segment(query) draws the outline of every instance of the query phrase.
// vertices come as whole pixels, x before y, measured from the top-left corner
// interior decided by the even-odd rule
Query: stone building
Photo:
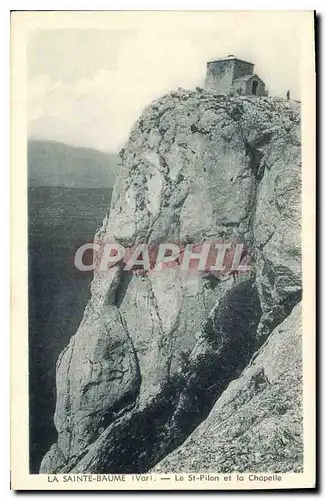
[[[254,73],[254,64],[249,62],[238,59],[233,55],[226,56],[227,57],[213,61],[208,61],[207,66],[205,88],[217,90],[229,94],[236,94],[256,96],[267,96],[268,94],[263,81],[258,75]]]

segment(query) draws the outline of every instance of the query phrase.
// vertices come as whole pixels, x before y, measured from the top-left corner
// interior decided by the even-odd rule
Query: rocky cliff
[[[188,91],[182,89],[161,97],[146,109],[131,131],[129,141],[121,152],[121,168],[115,186],[109,215],[96,235],[95,242],[115,241],[127,248],[145,242],[155,247],[162,242],[177,242],[181,245],[224,240],[244,244],[251,256],[251,272],[237,278],[227,273],[223,277],[198,274],[185,275],[178,265],[156,274],[135,275],[116,266],[104,271],[95,270],[89,301],[79,328],[57,360],[57,404],[54,418],[59,437],[42,461],[41,472],[145,472],[151,469],[164,471],[189,470],[235,471],[240,470],[296,471],[302,469],[300,314],[297,304],[301,298],[301,200],[300,111],[297,104],[270,98],[231,97],[207,90]]]
[[[289,317],[276,328],[251,362],[238,379],[232,381],[215,404],[210,414],[180,447],[165,458],[153,468],[152,472],[216,471],[223,472],[302,472],[303,455],[301,401],[302,378],[301,347],[301,304],[297,304]]]

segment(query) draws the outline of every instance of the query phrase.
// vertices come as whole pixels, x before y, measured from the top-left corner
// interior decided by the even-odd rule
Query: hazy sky
[[[31,30],[28,39],[28,65],[29,137],[55,140],[75,145],[91,147],[106,151],[117,151],[127,139],[130,128],[145,106],[161,94],[177,87],[192,88],[203,85],[206,61],[232,54],[255,63],[255,71],[265,82],[270,94],[284,96],[289,88],[293,98],[299,99],[300,58],[302,25],[300,21],[303,13],[257,12],[183,12],[173,17],[172,13],[157,13],[150,19],[140,12],[135,15],[133,23],[125,22],[123,16],[108,18],[106,30],[101,23],[101,29],[53,29]]]

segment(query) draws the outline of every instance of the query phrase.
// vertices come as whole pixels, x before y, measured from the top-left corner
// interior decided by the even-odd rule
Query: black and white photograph
[[[25,294],[27,318],[17,312],[13,356],[22,367],[13,392],[13,427],[21,423],[12,443],[14,489],[60,489],[176,489],[193,490],[313,488],[315,480],[314,452],[314,345],[313,296],[314,279],[309,256],[314,219],[314,155],[309,146],[314,140],[314,11],[278,11],[34,12],[12,14],[12,46],[18,72],[12,72],[14,121],[17,125],[17,144],[13,156],[15,181],[26,213],[26,244],[19,247],[26,260],[26,279],[19,282]],[[26,93],[15,102],[15,85],[25,85]],[[310,185],[304,169],[311,173]]]

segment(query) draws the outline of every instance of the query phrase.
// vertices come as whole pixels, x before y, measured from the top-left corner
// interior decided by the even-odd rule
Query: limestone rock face
[[[297,304],[288,318],[274,330],[266,342],[238,379],[231,382],[218,400],[207,418],[178,449],[174,451],[153,468],[152,472],[203,472],[208,471],[231,472],[303,472],[302,412],[302,364],[301,341],[301,304]]]
[[[155,248],[161,243],[198,244],[225,241],[244,244],[250,254],[251,270],[235,279],[228,271],[217,276],[184,273],[180,265],[158,272],[138,276],[116,266],[103,270],[96,265],[90,299],[78,330],[57,361],[57,401],[55,417],[58,439],[43,459],[40,472],[145,472],[180,445],[207,416],[218,398],[227,398],[231,387],[240,387],[247,375],[227,387],[243,371],[253,355],[280,322],[287,317],[300,299],[301,282],[300,253],[300,114],[290,103],[270,98],[228,97],[209,90],[188,91],[181,89],[162,97],[146,109],[131,131],[129,140],[121,153],[121,167],[115,186],[109,215],[95,237],[95,243],[116,242],[129,249],[144,242]],[[261,363],[269,378],[274,379],[267,366],[273,355],[267,350]],[[285,351],[287,344],[278,330],[274,330],[272,346],[280,339]],[[240,405],[248,403],[247,398],[241,395],[235,407],[241,414]],[[227,470],[237,467],[230,454]]]

